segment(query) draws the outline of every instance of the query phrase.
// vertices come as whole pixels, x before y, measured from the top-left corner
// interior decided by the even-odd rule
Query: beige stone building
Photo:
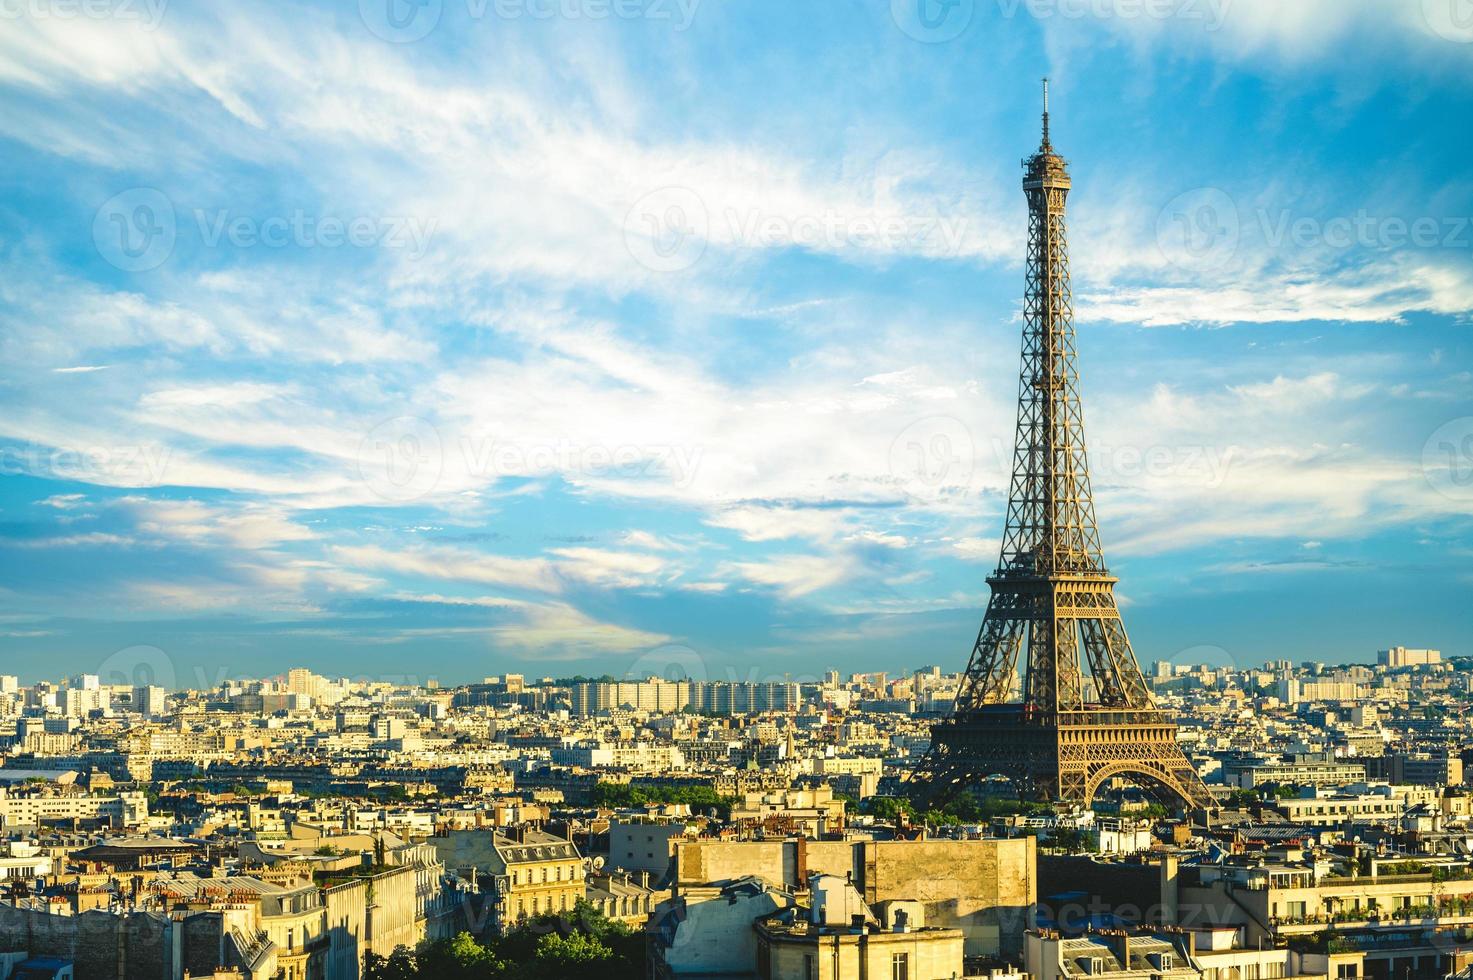
[[[1201,973],[1191,961],[1189,944],[1179,935],[1170,939],[1146,935],[1133,935],[1120,931],[1071,937],[1050,931],[1031,931],[1026,935],[1025,969],[1031,980],[1074,980],[1078,978],[1108,978],[1112,980],[1201,980]]]
[[[875,906],[888,901],[907,900],[919,903],[922,919],[930,926],[961,929],[967,956],[1022,957],[1022,936],[1037,898],[1036,843],[1032,837],[1007,840],[841,841],[692,841],[676,843],[674,893],[755,875],[790,893],[801,891],[813,874],[848,877],[866,905]]]
[[[528,828],[509,828],[490,833],[491,841],[484,870],[495,877],[498,896],[498,921],[506,926],[540,915],[565,913],[573,909],[577,901],[585,897],[585,871],[581,856],[571,841],[542,831]]]
[[[809,882],[810,907],[776,914],[753,924],[758,938],[757,973],[764,980],[846,980],[865,976],[874,980],[947,980],[964,975],[963,934],[960,928],[926,927],[919,902],[892,902],[881,905],[882,921],[847,880],[831,875],[815,875]]]

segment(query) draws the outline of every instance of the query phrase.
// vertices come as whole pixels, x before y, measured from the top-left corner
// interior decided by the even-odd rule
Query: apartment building
[[[1287,822],[1319,827],[1332,828],[1359,821],[1379,821],[1394,822],[1410,808],[1423,804],[1436,808],[1440,792],[1429,786],[1367,786],[1363,785],[1332,793],[1322,791],[1297,798],[1281,799],[1273,807]]]
[[[57,791],[48,787],[35,789],[0,789],[0,831],[76,822],[105,824],[115,829],[124,829],[144,825],[148,817],[147,796],[140,792],[122,792],[112,796]]]

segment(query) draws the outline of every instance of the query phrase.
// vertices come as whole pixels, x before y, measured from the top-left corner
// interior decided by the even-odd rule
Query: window
[[[909,980],[909,953],[896,953],[892,955],[892,969],[891,980]]]
[[[1342,963],[1337,965],[1337,976],[1338,980],[1354,980],[1358,975],[1358,966],[1354,963]]]
[[[818,980],[817,965],[815,954],[805,953],[803,957],[803,976],[804,980]]]

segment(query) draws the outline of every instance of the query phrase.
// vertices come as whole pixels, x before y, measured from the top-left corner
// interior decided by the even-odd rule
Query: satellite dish
[[[605,858],[599,856],[592,859],[594,871],[601,870],[605,864]]]

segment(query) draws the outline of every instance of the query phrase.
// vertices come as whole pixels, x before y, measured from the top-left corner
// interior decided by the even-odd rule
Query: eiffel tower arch
[[[1018,414],[1005,529],[998,567],[988,579],[992,594],[951,717],[933,727],[931,747],[911,777],[912,796],[934,807],[995,774],[1009,778],[1025,798],[1089,803],[1106,780],[1127,777],[1160,802],[1180,807],[1213,808],[1214,800],[1176,741],[1176,723],[1154,703],[1126,633],[1114,592],[1116,581],[1104,563],[1091,492],[1080,396],[1064,208],[1071,182],[1066,163],[1050,143],[1047,83],[1045,79],[1042,139],[1038,151],[1023,161],[1029,224]]]

